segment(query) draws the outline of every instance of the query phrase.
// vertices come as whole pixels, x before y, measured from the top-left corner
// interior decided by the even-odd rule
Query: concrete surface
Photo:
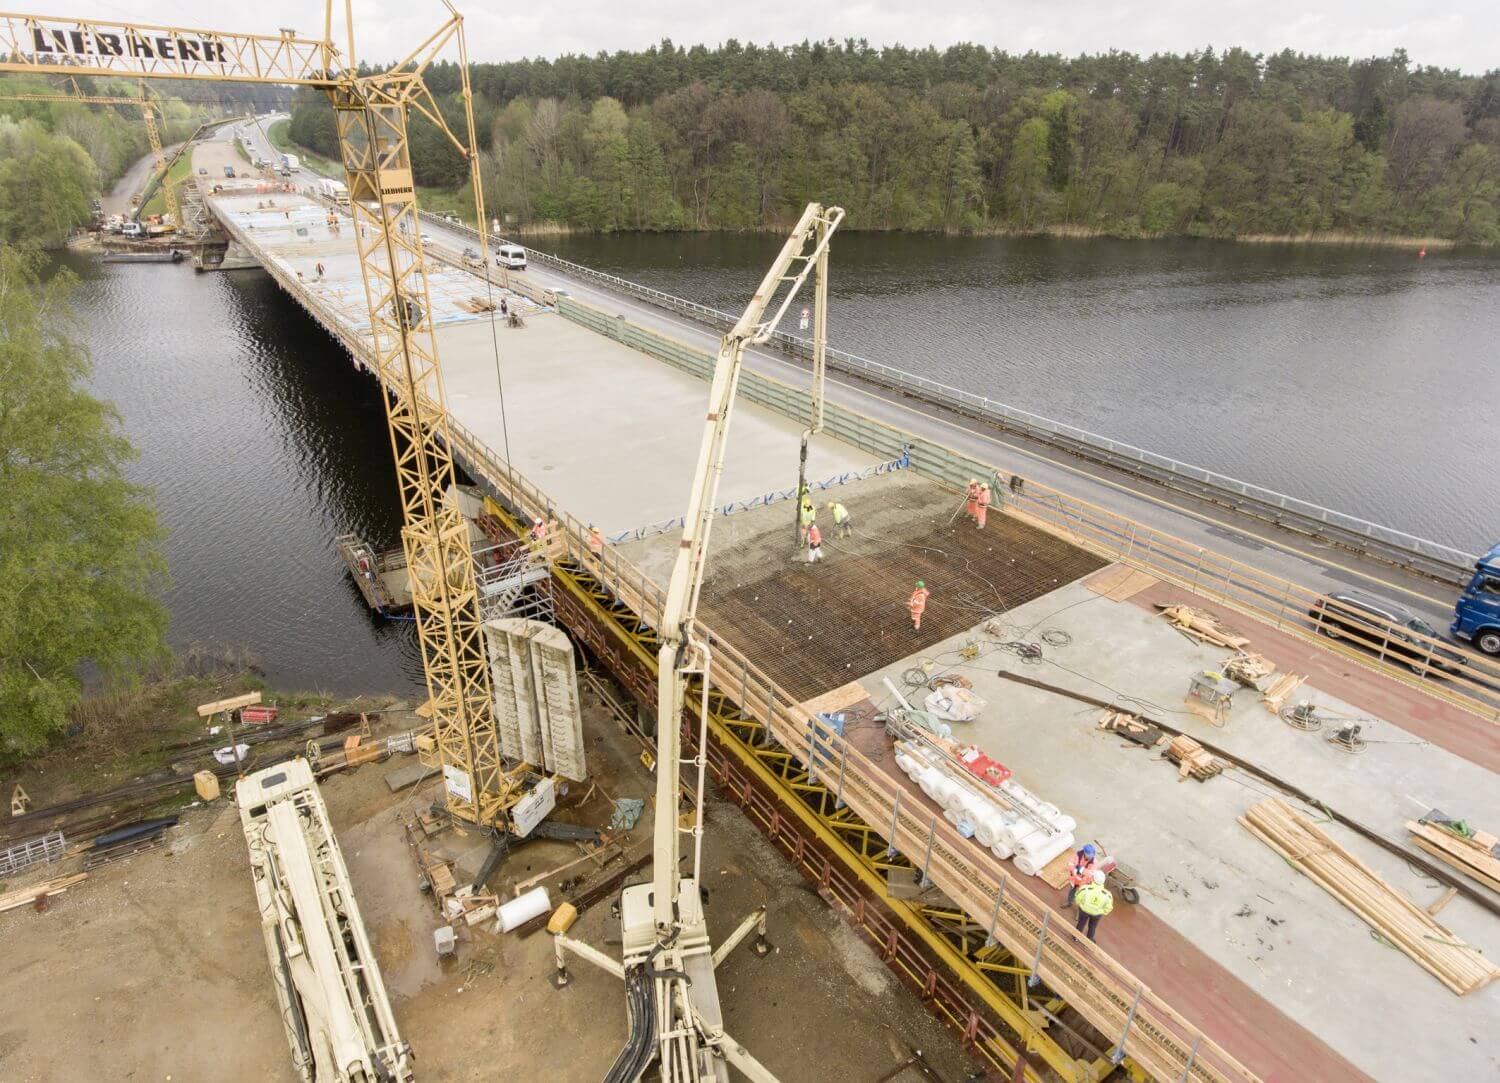
[[[1364,723],[1369,749],[1356,757],[1329,747],[1321,734],[1296,731],[1265,710],[1254,691],[1239,692],[1223,729],[1186,711],[1181,702],[1191,673],[1219,665],[1229,652],[1191,641],[1139,603],[1110,601],[1076,582],[1004,614],[1004,638],[1035,640],[1050,629],[1073,637],[1065,647],[1043,645],[1044,661],[1027,665],[988,636],[986,653],[966,664],[956,653],[981,625],[860,679],[877,703],[890,698],[880,682],[928,658],[969,678],[988,704],[978,721],[954,726],[958,739],[973,741],[1013,770],[1017,780],[1078,818],[1080,839],[1097,839],[1133,867],[1145,886],[1142,904],[1225,968],[1376,1079],[1405,1079],[1413,1062],[1428,1067],[1422,1078],[1494,1078],[1500,1070],[1500,985],[1457,998],[1405,955],[1377,941],[1360,919],[1237,824],[1237,815],[1275,790],[1235,768],[1205,783],[1177,780],[1176,767],[1097,728],[1098,709],[1001,679],[996,670],[1012,671],[1100,699],[1138,703],[1143,711],[1258,764],[1389,837],[1403,841],[1402,822],[1436,806],[1481,824],[1500,824],[1500,787],[1494,774],[1380,719]],[[1436,900],[1442,889],[1398,859],[1334,823],[1323,828],[1420,905]],[[1460,897],[1443,909],[1439,921],[1487,954],[1500,950],[1500,920]],[[1306,684],[1294,699],[1349,718],[1369,715]],[[1129,957],[1121,959],[1150,984],[1153,975]],[[1245,619],[1235,626],[1254,641],[1257,625]]]

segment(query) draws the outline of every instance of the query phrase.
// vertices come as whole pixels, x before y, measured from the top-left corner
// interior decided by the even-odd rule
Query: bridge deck
[[[523,313],[524,327],[516,328],[465,307],[466,300],[491,300],[480,277],[433,259],[429,266],[429,286],[449,408],[454,417],[563,504],[566,510],[612,534],[667,520],[681,514],[700,443],[705,396],[702,382],[566,320],[511,291],[495,287],[492,297]],[[369,331],[363,289],[348,220],[335,235],[326,224],[327,208],[301,195],[255,193],[254,189],[215,198],[220,212],[246,233],[263,257],[298,278],[307,295],[332,306],[352,329]],[[736,408],[720,495],[724,504],[796,487],[798,425],[762,407],[742,401]],[[869,454],[822,437],[809,450],[809,474],[816,479],[864,469],[876,462]]]
[[[829,558],[817,568],[795,567],[790,542],[764,540],[790,533],[790,509],[781,504],[721,520],[705,603],[705,619],[796,694],[815,694],[852,678],[900,671],[970,635],[988,611],[1005,610],[1021,625],[1049,617],[1072,596],[1049,594],[1100,566],[1100,559],[999,514],[984,533],[939,521],[955,504],[946,490],[920,479],[877,478],[850,486],[847,501],[859,518],[861,534],[843,547],[829,529]],[[526,328],[493,327],[490,318],[466,311],[464,298],[485,292],[481,280],[455,267],[435,267],[432,276],[440,348],[452,413],[503,457],[507,450],[496,380],[498,344],[511,462],[573,513],[613,533],[679,515],[696,451],[704,394],[703,382],[524,302]],[[1261,998],[1296,1018],[1319,988],[1345,993],[1365,980],[1364,954],[1317,934],[1318,922],[1301,918],[1306,927],[1297,947],[1312,961],[1294,973],[1297,988],[1256,960],[1258,978],[1242,958],[1183,969],[1182,959],[1138,945],[1128,962],[1151,987],[1175,992],[1180,1009],[1226,1043],[1230,1035],[1189,998],[1222,1003],[1217,1020],[1269,1019]],[[249,193],[218,198],[220,213],[254,223],[253,242],[265,259],[302,275],[299,288],[334,305],[356,329],[364,324],[347,224],[341,237],[328,235],[320,206],[286,195],[280,223]],[[1130,836],[1144,853],[1173,835],[1138,792],[1051,793],[1075,756],[1110,758],[1111,751],[1058,748],[1031,740],[1078,722],[1076,705],[1045,710],[1018,698],[1004,714],[1005,757],[1023,778],[1029,769],[1047,780],[1036,787],[1102,832],[1104,823],[1134,823]],[[737,414],[721,496],[728,502],[784,488],[794,482],[797,425],[767,410],[742,402]],[[1248,1035],[1236,1027],[1234,1050],[1252,1067],[1283,1078],[1276,1027]],[[1318,1034],[1362,1068],[1379,1062],[1349,1031],[1360,1013],[1351,996],[1339,995],[1329,1009],[1351,1023]],[[1462,1021],[1445,1028],[1430,1057],[1460,1071],[1493,1052],[1471,1044]],[[912,578],[937,579],[928,634],[913,639],[901,608]],[[816,446],[813,476],[865,468],[872,456],[830,439]],[[1204,938],[1203,920],[1185,917],[1178,900],[1146,898],[1145,910],[1188,937]],[[660,579],[673,543],[668,534],[638,542],[627,550]],[[1469,810],[1471,794],[1435,781],[1421,798]],[[1229,870],[1249,893],[1263,876],[1285,886],[1285,869]],[[1396,985],[1427,980],[1413,968],[1385,967]],[[1109,787],[1112,768],[1093,765],[1081,777]],[[1108,658],[1116,643],[1093,643],[1089,663]],[[1180,684],[1186,678],[1175,662],[1155,677]],[[1153,665],[1149,651],[1130,659],[1145,674]],[[1391,1025],[1388,1032],[1413,1040],[1414,1027]],[[308,274],[321,257],[327,278]],[[1316,977],[1319,960],[1327,962],[1322,985]],[[1223,954],[1203,944],[1206,960]],[[1466,1021],[1477,1000],[1456,1017]],[[1206,935],[1232,935],[1233,926]]]

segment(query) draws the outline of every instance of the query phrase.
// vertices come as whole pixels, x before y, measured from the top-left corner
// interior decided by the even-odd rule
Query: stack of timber
[[[1222,772],[1225,763],[1210,753],[1196,740],[1186,735],[1179,735],[1172,738],[1165,751],[1167,758],[1179,766],[1179,781],[1190,776],[1201,782]]]
[[[1220,669],[1226,676],[1247,687],[1258,687],[1258,681],[1270,676],[1275,672],[1275,664],[1261,654],[1251,652],[1241,651],[1222,663]]]
[[[1407,898],[1394,890],[1375,872],[1323,833],[1313,822],[1279,799],[1269,799],[1252,806],[1239,820],[1249,831],[1365,921],[1371,928],[1443,982],[1454,994],[1463,995],[1481,988],[1500,975],[1500,970]]]
[[[1148,748],[1156,746],[1164,740],[1164,732],[1155,725],[1144,721],[1132,714],[1114,710],[1106,710],[1098,723],[1100,729],[1119,734],[1132,742]]]
[[[66,892],[70,888],[88,878],[87,871],[53,878],[0,895],[0,913],[35,903],[39,909],[45,908],[47,898]]]
[[[1262,692],[1261,702],[1271,714],[1278,714],[1292,693],[1296,691],[1307,678],[1292,674],[1282,674]]]
[[[1191,638],[1240,651],[1249,646],[1251,640],[1222,625],[1212,614],[1183,605],[1159,605],[1162,616]]]
[[[1448,829],[1440,821],[1424,820],[1407,822],[1406,827],[1418,847],[1496,892],[1500,892],[1500,843],[1494,835],[1483,832],[1467,835]]]

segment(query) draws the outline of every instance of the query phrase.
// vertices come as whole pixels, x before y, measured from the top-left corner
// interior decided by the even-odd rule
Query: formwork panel
[[[560,629],[537,621],[509,618],[485,622],[485,630],[495,696],[496,717],[502,752],[506,759],[524,761],[569,779],[582,780],[587,776],[574,652],[570,639]]]

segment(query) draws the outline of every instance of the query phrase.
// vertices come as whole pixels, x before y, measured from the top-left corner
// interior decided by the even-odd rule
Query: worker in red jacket
[[[1068,870],[1068,879],[1069,885],[1064,908],[1074,905],[1076,892],[1085,885],[1093,882],[1094,867],[1097,854],[1096,848],[1091,844],[1086,844],[1076,852]]]

